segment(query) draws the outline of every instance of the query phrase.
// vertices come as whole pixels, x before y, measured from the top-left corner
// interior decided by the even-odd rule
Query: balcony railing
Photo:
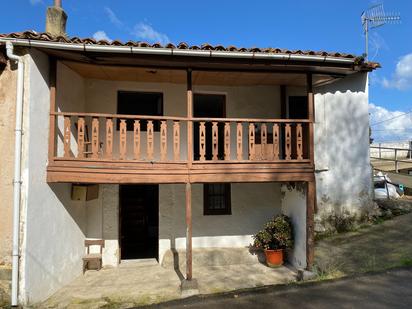
[[[58,159],[96,161],[151,162],[160,162],[183,163],[188,161],[188,134],[193,137],[192,163],[209,163],[286,162],[309,162],[309,129],[309,120],[279,119],[217,118],[194,118],[159,116],[146,116],[86,113],[69,113],[57,112],[52,114],[56,124],[54,142],[56,146],[52,157]],[[188,124],[190,120],[193,124],[193,131],[188,133]]]

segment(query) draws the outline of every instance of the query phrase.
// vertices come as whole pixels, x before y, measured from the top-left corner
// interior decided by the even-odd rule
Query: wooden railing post
[[[291,130],[291,126],[288,122],[285,126],[285,159],[287,160],[291,160],[291,152],[292,145]]]
[[[153,160],[154,152],[154,127],[153,122],[152,120],[148,120],[147,123],[147,160],[151,161]]]
[[[65,158],[69,158],[70,157],[71,145],[71,121],[69,116],[65,116],[64,119],[64,136],[63,140],[64,144],[64,156]]]
[[[224,129],[224,158],[225,160],[229,160],[231,159],[230,138],[230,122],[225,122]]]
[[[167,122],[165,121],[161,121],[160,130],[160,157],[161,161],[166,161],[167,159]]]
[[[113,147],[113,122],[112,118],[107,118],[106,121],[106,153],[105,155],[107,159],[112,159]]]
[[[267,127],[266,123],[262,123],[261,126],[261,159],[263,160],[267,160],[267,155],[266,157],[267,151]]]
[[[249,123],[249,160],[255,160],[255,127],[254,123]]]
[[[218,127],[217,122],[212,122],[212,160],[218,160]]]
[[[174,121],[173,128],[173,142],[174,148],[173,146],[174,154],[174,159],[175,161],[179,161],[180,159],[180,125],[179,121]]]
[[[141,139],[140,126],[140,122],[139,120],[135,120],[134,122],[133,141],[134,149],[133,147],[134,156],[134,160],[140,160],[140,151]]]
[[[237,141],[237,160],[239,161],[243,160],[243,133],[242,135],[243,131],[242,123],[240,122],[238,122],[236,127]]]
[[[199,153],[200,157],[199,160],[201,161],[205,161],[206,147],[206,135],[205,122],[200,122],[199,127]]]
[[[98,158],[99,150],[99,120],[97,117],[93,117],[92,124],[92,157],[93,159],[97,159]]]
[[[296,142],[297,156],[297,160],[303,160],[303,140],[302,123],[301,125],[300,123],[296,125]]]
[[[120,122],[120,127],[119,125],[120,132],[119,137],[120,135],[119,146],[119,158],[120,160],[124,160],[126,159],[127,147],[127,126],[126,121],[125,119],[121,119]]]
[[[81,159],[85,157],[85,121],[84,117],[78,117],[78,130],[77,134],[78,144],[78,155],[77,157]]]
[[[273,123],[273,148],[274,146],[273,152],[274,156],[274,160],[279,160],[280,148],[279,128],[279,125],[275,123],[274,125]]]

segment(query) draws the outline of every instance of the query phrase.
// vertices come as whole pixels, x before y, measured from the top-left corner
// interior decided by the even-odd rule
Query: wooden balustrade
[[[234,162],[257,161],[267,161],[271,162],[288,161],[309,161],[307,152],[309,148],[307,135],[309,122],[308,120],[266,119],[218,119],[194,118],[193,121],[198,124],[198,145],[195,144],[194,154],[201,161],[211,161],[213,162],[221,160]],[[221,138],[224,143],[218,143]],[[207,130],[208,124],[210,129]],[[209,155],[207,150],[209,147]]]
[[[182,136],[182,125],[187,126],[189,118],[161,116],[143,116],[87,113],[65,113],[57,112],[50,114],[56,117],[56,122],[59,126],[56,132],[61,136],[58,145],[57,152],[53,157],[74,160],[157,162],[188,162],[186,151],[181,152],[181,147],[186,150],[187,136]],[[201,163],[218,162],[256,162],[260,161],[275,162],[309,162],[309,153],[311,145],[308,145],[309,120],[280,119],[192,118],[193,124],[194,145],[192,161]]]
[[[61,147],[53,157],[70,159],[108,161],[135,161],[184,162],[187,158],[181,158],[181,124],[187,118],[176,117],[138,116],[109,114],[63,113],[52,113],[57,119],[57,124],[60,118],[64,120],[60,129],[58,127],[57,134],[61,133],[62,137],[60,141]],[[168,135],[168,127],[172,128],[173,135],[171,141]],[[169,158],[169,149],[168,145],[169,139],[171,152]]]

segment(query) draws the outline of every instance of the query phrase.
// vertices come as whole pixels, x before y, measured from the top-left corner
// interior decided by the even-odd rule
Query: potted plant
[[[266,262],[268,266],[273,267],[277,267],[283,264],[283,253],[285,249],[293,248],[293,229],[291,221],[289,217],[284,215],[277,215],[271,220],[265,224],[264,229],[260,231],[255,235],[253,236],[254,242],[253,246],[258,249],[264,250],[266,258]]]

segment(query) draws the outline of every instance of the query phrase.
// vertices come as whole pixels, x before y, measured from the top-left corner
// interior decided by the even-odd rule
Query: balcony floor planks
[[[311,181],[314,177],[314,170],[313,166],[310,162],[292,163],[287,162],[281,163],[277,163],[259,162],[238,164],[236,163],[224,164],[217,162],[215,164],[207,163],[209,164],[195,163],[189,170],[186,163],[166,162],[114,162],[86,160],[58,160],[50,163],[47,169],[47,182],[51,183],[58,182],[89,183],[183,183],[191,182],[194,183],[217,182],[264,182],[287,181]]]

